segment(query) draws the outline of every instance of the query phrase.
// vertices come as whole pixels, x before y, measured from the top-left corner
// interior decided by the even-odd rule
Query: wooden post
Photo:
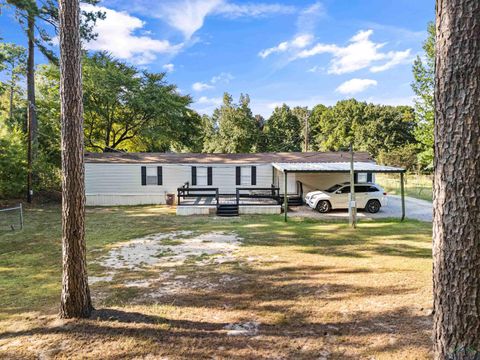
[[[286,223],[287,221],[288,204],[287,187],[287,178],[288,174],[287,171],[284,171],[284,219]]]
[[[402,172],[400,173],[401,191],[401,199],[402,215],[401,220],[402,222],[405,218],[405,198],[404,179],[404,173]]]
[[[349,208],[349,223],[352,228],[356,228],[356,208],[355,189],[355,185],[354,164],[354,160],[353,145],[351,142],[350,147],[351,156],[350,167],[350,188],[349,205],[348,210]]]

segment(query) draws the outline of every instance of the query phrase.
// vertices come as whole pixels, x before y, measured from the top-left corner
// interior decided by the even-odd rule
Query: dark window
[[[242,167],[238,166],[236,168],[236,185],[241,185],[241,168]]]
[[[163,181],[162,167],[150,166],[142,166],[141,169],[141,182],[142,186],[149,185],[162,185]]]
[[[378,188],[374,186],[370,186],[368,189],[368,192],[378,192],[379,190]]]
[[[207,185],[209,185],[209,186],[213,184],[213,174],[212,167],[208,167],[207,170]]]
[[[146,166],[142,166],[141,169],[141,182],[142,186],[145,186],[147,184],[146,179]]]
[[[256,180],[256,170],[257,170],[256,166],[252,166],[251,169],[251,185],[256,185],[257,181]]]
[[[334,185],[328,189],[324,191],[331,193],[335,192],[336,191],[340,188],[341,188],[342,185],[338,184]]]
[[[197,168],[195,167],[193,167],[191,168],[192,172],[192,186],[196,186],[197,184],[197,170],[196,172]]]
[[[340,190],[342,194],[345,194],[350,193],[350,186],[346,186],[344,187]]]
[[[163,183],[163,170],[161,166],[158,166],[157,169],[157,185],[162,185]]]
[[[358,193],[363,193],[367,192],[369,187],[367,186],[355,186],[355,192]]]
[[[367,173],[367,182],[371,183],[372,181],[373,183],[373,174],[371,173]]]

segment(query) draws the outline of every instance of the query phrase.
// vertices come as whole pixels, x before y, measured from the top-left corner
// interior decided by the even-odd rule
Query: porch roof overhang
[[[308,162],[304,163],[272,163],[273,167],[282,172],[295,173],[349,173],[351,164],[348,162]],[[357,173],[369,172],[376,173],[404,173],[407,171],[403,168],[380,165],[369,162],[354,162],[354,172]]]

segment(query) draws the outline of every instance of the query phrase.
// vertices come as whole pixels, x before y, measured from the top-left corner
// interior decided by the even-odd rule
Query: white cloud
[[[259,52],[259,57],[265,58],[271,55],[271,54],[289,51],[292,50],[296,50],[304,48],[310,44],[313,40],[313,36],[310,34],[303,34],[295,37],[292,40],[283,42],[274,47],[268,48],[263,50]]]
[[[355,78],[347,81],[341,84],[336,90],[338,92],[345,95],[350,94],[354,94],[359,93],[364,91],[370,87],[378,85],[376,80],[368,79],[359,79]]]
[[[316,2],[301,11],[297,19],[297,24],[298,32],[303,33],[313,33],[316,25],[318,21],[326,16],[326,12],[324,7],[321,2]]]
[[[373,66],[369,70],[374,73],[385,71],[390,69],[396,66],[397,65],[405,63],[410,63],[412,60],[411,51],[412,50],[408,49],[404,51],[395,52],[391,52],[387,53],[387,56],[391,59],[383,65]]]
[[[167,63],[169,64],[165,64],[162,66],[165,71],[168,72],[173,72],[175,68],[174,64],[172,63]]]
[[[215,11],[215,13],[224,15],[229,18],[246,17],[244,16],[253,17],[257,17],[275,14],[289,14],[295,12],[296,10],[294,6],[272,3],[273,4],[263,3],[256,3],[254,2],[240,5],[232,3],[223,2]]]
[[[216,76],[213,76],[210,81],[212,84],[221,83],[228,83],[235,78],[234,77],[232,74],[225,72],[223,72]]]
[[[223,100],[221,97],[216,97],[210,98],[205,96],[201,96],[196,102],[198,104],[206,105],[204,104],[211,105],[218,105],[222,104]]]
[[[167,1],[160,9],[161,13],[160,17],[164,17],[168,24],[183,33],[184,37],[188,39],[203,26],[205,17],[212,12],[217,7],[223,3],[223,0],[182,0],[173,2]]]
[[[223,99],[220,97],[214,97],[210,98],[205,96],[203,96],[193,103],[193,107],[198,113],[211,115],[215,109],[223,103]]]
[[[101,11],[105,12],[106,16],[105,20],[97,20],[94,31],[98,33],[97,39],[83,45],[88,50],[107,51],[116,57],[130,61],[139,64],[146,64],[155,60],[158,53],[168,53],[172,54],[176,53],[182,48],[182,44],[173,45],[167,40],[161,40],[155,39],[150,36],[139,36],[135,35],[135,31],[141,30],[145,24],[142,20],[129,14],[124,11],[117,11],[104,7],[98,7],[88,4],[82,4],[82,10],[89,11]]]
[[[379,50],[387,44],[383,43],[376,43],[370,40],[373,30],[362,30],[351,38],[348,45],[343,47],[335,44],[326,44],[318,43],[311,48],[302,50],[296,54],[295,58],[306,58],[321,54],[328,53],[332,55],[332,59],[327,73],[340,74],[350,73],[361,69],[368,68],[373,72],[378,72],[387,70],[399,64],[409,61],[411,51],[410,49],[403,51],[395,51],[383,52]],[[379,65],[372,65],[381,61],[387,61]]]
[[[243,4],[237,4],[223,0],[169,0],[159,2],[154,11],[149,11],[148,15],[163,19],[171,26],[179,31],[184,35],[185,39],[190,39],[194,33],[203,27],[206,17],[215,15],[229,18],[250,17],[257,17],[270,15],[291,13],[295,11],[295,7],[272,3],[258,3],[254,2]],[[151,5],[145,0],[137,0],[137,11],[147,14],[145,9],[150,9]]]
[[[192,89],[195,91],[199,92],[211,89],[213,88],[213,86],[206,83],[199,82],[195,82],[192,86]]]

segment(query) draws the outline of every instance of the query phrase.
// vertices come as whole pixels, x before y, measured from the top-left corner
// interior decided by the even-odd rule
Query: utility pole
[[[308,123],[309,116],[308,109],[306,113],[305,112],[304,123],[304,151],[307,152],[309,151],[309,121]]]
[[[352,228],[356,228],[356,216],[357,214],[356,209],[355,186],[354,165],[354,161],[353,142],[351,142],[350,145],[350,152],[351,156],[350,167],[350,183],[349,206],[349,223]]]

